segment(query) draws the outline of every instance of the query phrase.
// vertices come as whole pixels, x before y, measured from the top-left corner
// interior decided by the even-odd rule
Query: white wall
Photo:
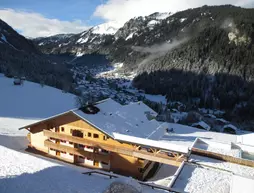
[[[99,163],[99,167],[103,169],[110,169],[110,162],[108,165],[102,164],[100,161]]]
[[[52,150],[51,151],[49,147],[49,154],[55,156],[56,156],[56,151]]]
[[[74,144],[70,144],[70,142],[69,141],[63,142],[60,141],[60,145],[62,145],[74,148]]]
[[[251,146],[254,146],[254,133],[250,133],[252,134],[248,134],[237,136],[237,143],[243,144]]]
[[[74,161],[74,156],[69,154],[70,153],[65,153],[65,154],[60,152],[60,156],[65,159],[67,159],[71,161]]]
[[[90,152],[94,152],[94,148],[88,148],[85,146],[84,150]]]
[[[94,165],[94,161],[92,160],[85,159],[85,164],[88,165],[93,166]]]
[[[56,140],[54,139],[49,139],[51,142],[56,143]]]
[[[43,131],[39,132],[33,134],[32,132],[31,134],[31,145],[38,149],[39,150],[43,151],[47,153],[48,153],[48,147],[44,146],[44,141],[49,138],[43,135]]]

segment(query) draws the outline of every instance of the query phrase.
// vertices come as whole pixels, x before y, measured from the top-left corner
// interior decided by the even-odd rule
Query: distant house
[[[228,120],[227,122],[226,120],[221,118],[217,118],[216,121],[217,124],[219,125],[223,125],[228,124]]]
[[[204,117],[209,118],[217,119],[216,118],[216,116],[212,114],[205,114]]]
[[[200,122],[192,124],[191,126],[197,128],[209,131],[211,128],[208,124],[203,121],[200,121]]]
[[[19,78],[15,78],[13,82],[14,85],[21,85],[22,84],[22,80]]]
[[[222,130],[224,133],[235,134],[237,134],[238,128],[235,126],[231,124],[228,124],[224,126]]]

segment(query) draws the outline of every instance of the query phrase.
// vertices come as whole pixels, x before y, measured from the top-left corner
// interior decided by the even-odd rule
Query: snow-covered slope
[[[115,178],[110,179],[104,176],[92,175],[91,176],[82,174],[82,172],[86,172],[88,169],[82,168],[74,170],[63,163],[63,164],[57,163],[15,151],[2,146],[0,146],[0,193],[29,193],[77,193],[101,193],[106,191],[112,182],[120,181],[126,183],[127,181],[130,182],[130,179],[125,177]],[[132,180],[133,182],[127,184],[136,189],[136,184],[138,185],[142,192],[149,193],[158,193],[164,191],[154,190],[152,188],[139,185],[136,181]],[[116,190],[115,188],[114,192],[121,192]]]
[[[105,34],[109,34],[114,35],[121,26],[122,28],[121,24],[120,24],[116,22],[106,22],[108,23],[104,23],[96,26],[91,29],[94,34],[98,34],[102,35]]]
[[[20,127],[38,120],[66,111],[75,107],[75,96],[71,94],[64,93],[60,90],[50,87],[46,86],[42,87],[41,85],[27,81],[26,80],[22,86],[13,86],[13,79],[7,78],[0,74],[0,86],[1,90],[0,99],[0,134],[16,134],[21,135],[25,133],[23,132],[17,133],[16,130]]]

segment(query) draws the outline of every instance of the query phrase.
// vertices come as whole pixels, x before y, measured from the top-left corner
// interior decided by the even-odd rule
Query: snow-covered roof
[[[211,128],[208,124],[203,121],[200,121],[200,122],[192,124],[193,127],[201,126],[203,128],[209,131]]]
[[[239,129],[235,126],[231,124],[228,124],[224,126],[223,129],[224,130],[226,128],[230,128],[236,131]]]
[[[248,178],[253,178],[254,180],[254,168],[252,167],[242,165],[234,163],[223,161],[207,157],[190,154],[192,155],[189,157],[189,161],[193,163],[196,163],[200,165],[205,165],[209,167],[216,168],[222,170],[227,171],[236,175],[239,175]]]
[[[122,105],[113,100],[110,98],[99,102],[94,105],[100,109],[99,113],[93,114],[88,114],[79,109],[71,110],[55,116],[49,118],[41,121],[47,121],[48,119],[52,119],[60,115],[63,115],[68,113],[72,113],[79,117],[85,121],[92,125],[99,130],[117,140],[121,141],[153,147],[160,148],[165,150],[174,151],[182,153],[188,153],[188,146],[183,146],[175,144],[169,142],[157,141],[158,134],[163,135],[169,125],[153,120],[149,120],[147,114],[154,116],[158,114],[143,103],[144,102],[131,103],[128,105]],[[27,128],[33,125],[29,125],[22,128]],[[34,124],[40,123],[40,121]]]
[[[237,146],[237,147],[231,144],[220,143],[202,139],[197,139],[193,145],[193,147],[199,149],[215,153],[220,153],[218,154],[226,155],[234,157],[241,158],[241,148]]]
[[[148,120],[147,115],[149,113],[155,116],[158,114],[151,109],[142,102],[132,103],[128,105],[123,106],[111,99],[107,99],[95,105],[101,110],[96,114],[87,114],[82,111],[78,109],[71,111],[78,116],[101,130],[111,136],[114,136],[113,133],[117,133],[127,135],[143,138],[148,137],[156,128],[160,126],[160,123],[156,121]]]
[[[168,123],[168,128],[173,129],[174,132],[170,133],[165,133],[165,135],[159,138],[158,139],[158,140],[169,141],[169,142],[190,147],[192,146],[194,141],[198,138],[209,140],[217,142],[225,143],[229,144],[238,142],[237,141],[237,135],[233,135],[229,134],[214,132],[203,130],[192,127],[179,124],[172,123]]]
[[[209,164],[211,160],[209,157],[208,160],[198,164],[184,162],[184,164],[178,169],[176,173],[173,177],[172,183],[170,183],[170,187],[184,192],[201,193],[205,192],[206,193],[236,193],[243,192],[250,193],[254,192],[254,184],[253,186],[254,179],[241,176],[232,172],[228,166],[225,170],[223,167],[216,168],[218,160],[213,160],[214,165],[207,165],[207,161]],[[231,166],[234,170],[238,167]],[[222,162],[226,164],[232,164],[233,163]],[[203,158],[206,159],[206,157]]]
[[[132,143],[174,151],[182,153],[188,153],[188,147],[175,144],[168,142],[159,141],[155,140],[160,136],[157,136],[159,132],[162,136],[168,126],[155,120],[148,120],[147,113],[156,117],[157,113],[151,109],[142,102],[132,103],[123,106],[111,99],[106,100],[95,105],[101,110],[96,114],[87,114],[78,109],[73,111],[73,113],[97,128],[108,135],[117,140]]]
[[[231,192],[229,193],[236,193],[243,192],[243,188],[244,189],[244,193],[253,193],[254,191],[254,179],[245,178],[241,176],[234,175],[233,178],[231,185]]]
[[[229,122],[227,121],[226,120],[221,118],[220,118],[218,118],[215,120],[226,124],[227,123]]]
[[[199,193],[230,193],[230,185],[231,175],[230,173],[203,166],[196,165],[187,163],[185,163],[180,172],[177,176],[175,181],[171,186],[171,188],[174,188],[184,192]]]

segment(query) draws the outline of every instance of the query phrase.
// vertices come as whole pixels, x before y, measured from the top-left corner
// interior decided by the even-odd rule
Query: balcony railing
[[[57,139],[68,141],[86,146],[91,146],[95,148],[98,148],[106,150],[110,152],[113,152],[142,159],[167,164],[178,166],[186,159],[183,154],[183,157],[171,157],[166,153],[154,152],[150,152],[129,147],[124,147],[120,145],[116,145],[108,144],[107,142],[99,141],[95,141],[84,138],[77,137],[59,133],[53,132],[47,130],[43,130],[45,136],[50,137]],[[140,161],[141,165],[142,161]],[[86,152],[89,153],[91,152]]]
[[[73,154],[79,156],[86,157],[93,160],[98,160],[109,163],[109,155],[102,155],[85,151],[80,149],[74,148],[59,144],[56,144],[48,140],[45,140],[44,145],[49,148],[55,149],[56,150],[65,152]]]

